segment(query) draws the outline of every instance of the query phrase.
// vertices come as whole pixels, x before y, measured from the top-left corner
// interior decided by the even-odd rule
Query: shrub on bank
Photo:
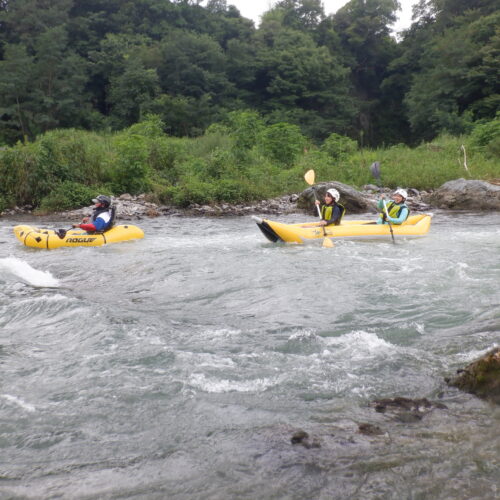
[[[337,159],[345,158],[352,154],[359,149],[356,141],[344,136],[335,133],[331,133],[325,140],[321,148],[324,151],[332,157],[332,158]]]
[[[0,213],[4,211],[8,206],[8,204],[5,198],[1,195],[0,196]]]
[[[90,187],[71,181],[65,181],[57,185],[57,186],[50,194],[43,198],[40,204],[39,212],[46,213],[70,210],[90,205],[92,201],[103,190],[98,190],[94,187]]]
[[[373,181],[369,167],[375,160],[381,163],[381,184],[390,187],[414,187],[421,190],[436,188],[447,181],[461,177],[488,179],[500,176],[494,146],[499,137],[498,120],[485,124],[479,124],[470,136],[458,137],[442,136],[429,144],[425,143],[416,148],[400,145],[373,150],[359,149],[352,140],[332,133],[320,147],[309,144],[297,127],[284,123],[267,126],[251,113],[236,113],[232,118],[235,130],[228,125],[212,125],[204,136],[196,138],[174,138],[163,134],[161,121],[154,115],[122,132],[97,134],[75,130],[56,130],[39,137],[34,143],[18,144],[0,151],[0,201],[8,206],[29,204],[47,211],[74,208],[92,197],[105,186],[108,194],[137,194],[145,192],[153,199],[183,207],[196,203],[228,202],[235,203],[269,198],[306,189],[303,173],[312,168],[316,173],[316,182],[335,180],[358,188]],[[255,128],[257,132],[245,137]]]
[[[497,159],[500,158],[500,111],[495,119],[489,122],[481,123],[475,126],[471,134],[470,141],[471,145],[481,151],[484,151],[487,155]]]
[[[151,174],[148,162],[148,155],[149,143],[148,139],[142,136],[133,134],[122,134],[113,139],[113,145],[114,153],[110,158],[107,166],[109,170],[111,185],[114,192],[119,193],[124,193],[137,194],[148,191],[151,186]]]

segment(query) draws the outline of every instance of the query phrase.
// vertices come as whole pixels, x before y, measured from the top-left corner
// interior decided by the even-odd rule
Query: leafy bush
[[[261,138],[263,151],[272,159],[287,167],[291,166],[298,155],[302,153],[306,144],[306,139],[302,134],[298,126],[282,122],[267,127],[262,133]]]
[[[245,201],[249,201],[258,197],[258,194],[250,184],[241,180],[231,179],[224,179],[215,184],[214,196],[217,201],[223,201],[231,203],[236,203]]]
[[[253,147],[249,142],[237,150],[235,137],[232,132],[225,134],[223,125],[214,126],[203,136],[195,138],[174,138],[163,135],[158,117],[149,117],[144,121],[116,134],[97,134],[74,130],[55,130],[41,136],[34,142],[0,149],[0,204],[5,207],[26,205],[41,206],[44,211],[69,209],[89,204],[89,200],[99,192],[122,193],[149,193],[152,199],[185,207],[193,203],[205,204],[221,201],[235,203],[268,198],[305,189],[304,172],[315,169],[317,182],[333,180],[360,187],[373,181],[369,167],[375,161],[380,161],[382,184],[388,187],[414,187],[421,190],[439,187],[446,181],[469,175],[477,180],[498,177],[498,156],[500,152],[499,118],[489,122],[477,124],[471,136],[441,135],[431,143],[425,143],[416,148],[400,145],[374,150],[357,150],[354,140],[332,133],[319,148],[309,145],[296,126],[283,122],[262,129]],[[239,123],[250,124],[259,115],[240,113],[231,116]],[[468,171],[464,170],[462,144],[467,147]]]
[[[230,151],[226,150],[217,149],[206,159],[204,171],[211,179],[222,179],[220,178],[231,176],[231,174],[237,171],[235,159],[233,155]]]
[[[262,119],[257,112],[251,111],[235,111],[227,114],[228,127],[231,135],[234,138],[236,150],[238,151],[250,149],[258,143],[260,135],[265,127]]]
[[[206,133],[205,135],[192,139],[183,139],[186,146],[186,151],[193,156],[203,158],[210,154],[214,151],[218,149],[228,150],[232,148],[233,144],[233,140],[229,135],[218,132],[211,133]]]
[[[213,123],[205,130],[205,134],[203,135],[210,136],[228,136],[230,133],[230,127],[221,123]]]
[[[358,147],[357,142],[353,140],[348,137],[344,136],[334,133],[333,133],[328,137],[326,138],[323,144],[321,149],[330,155],[332,158],[337,159],[344,158],[348,156],[357,151]]]
[[[500,157],[500,114],[498,114],[497,118],[491,121],[485,123],[481,123],[475,126],[471,134],[471,146],[484,150],[492,156]]]
[[[150,141],[149,145],[147,162],[151,170],[156,173],[158,177],[172,184],[176,183],[180,177],[181,165],[188,157],[185,140],[176,138],[170,138],[162,137]]]
[[[36,144],[40,147],[39,157],[40,167],[51,176],[62,181],[67,180],[87,184],[91,184],[101,176],[102,159],[106,151],[106,145],[101,136],[93,133],[71,129],[61,129],[48,132],[39,138]]]
[[[196,177],[184,178],[180,185],[168,187],[160,194],[160,198],[165,202],[181,207],[187,207],[192,204],[208,204],[214,200],[215,188],[211,183],[205,182]]]
[[[110,168],[111,174],[111,180],[114,192],[136,194],[147,191],[151,183],[149,176],[150,172],[147,161],[148,157],[148,153],[147,140],[140,136],[134,135],[122,134],[115,139],[114,144],[114,156],[111,162]]]
[[[128,132],[130,134],[143,136],[151,139],[161,137],[164,135],[165,124],[158,115],[152,114],[148,114],[143,120],[129,127]]]
[[[52,190],[50,194],[43,198],[40,205],[40,210],[44,212],[61,211],[74,209],[90,205],[92,201],[99,193],[95,188],[91,188],[81,184],[70,181],[64,181],[56,186],[54,190]]]

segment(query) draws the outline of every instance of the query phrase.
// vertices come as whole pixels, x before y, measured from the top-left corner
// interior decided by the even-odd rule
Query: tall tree
[[[391,35],[390,27],[396,20],[396,13],[399,8],[399,3],[395,0],[352,0],[333,16],[333,27],[340,39],[340,45],[343,57],[351,70],[351,76],[357,99],[360,103],[359,124],[368,143],[375,144],[391,139],[382,133],[383,129],[383,122],[392,119],[388,114],[390,96],[383,95],[381,88],[382,81],[386,78],[388,66],[393,59],[399,55],[397,43]]]
[[[26,47],[22,44],[7,44],[4,53],[4,60],[0,61],[0,138],[9,143],[22,138],[26,139],[32,135],[31,125],[32,117],[32,111],[30,107],[33,64],[33,57],[28,55]]]
[[[11,130],[13,123],[17,122],[19,126],[19,137],[32,138],[40,133],[59,126],[65,127],[80,126],[88,120],[91,113],[84,90],[87,77],[87,62],[68,49],[66,33],[63,26],[48,29],[34,39],[31,51],[22,43],[8,45],[4,61],[0,62],[3,70],[0,77],[0,84],[4,91],[0,96],[0,101],[3,110],[2,125]],[[31,57],[28,52],[34,52]]]
[[[301,125],[304,132],[317,138],[324,138],[332,132],[346,133],[350,128],[355,111],[354,102],[349,95],[348,70],[329,51],[326,47],[318,47],[309,34],[288,28],[279,23],[279,12],[275,12],[264,19],[258,37],[258,69],[256,77],[255,91],[259,99],[258,108],[271,117],[272,121],[282,121],[287,120]]]
[[[295,29],[311,31],[316,29],[325,17],[323,6],[321,0],[280,0],[274,5],[274,9],[283,11],[283,25]]]
[[[484,118],[493,118],[500,106],[500,67],[498,63],[500,51],[500,12],[486,16],[477,16],[477,12],[468,11],[453,20],[455,25],[433,36],[423,50],[420,60],[420,71],[414,75],[413,83],[406,99],[413,131],[420,139],[430,139],[443,130],[453,133],[461,133],[466,131],[473,120]]]

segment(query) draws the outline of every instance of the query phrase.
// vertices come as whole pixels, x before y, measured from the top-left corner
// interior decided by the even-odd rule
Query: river
[[[250,218],[159,218],[139,221],[147,236],[143,240],[100,247],[44,251],[25,248],[13,236],[14,219],[0,218],[0,499],[13,499],[489,499],[500,498],[500,408],[447,386],[443,379],[500,343],[500,213],[459,213],[437,211],[428,236],[408,241],[340,241],[335,247],[276,245],[267,241]],[[374,410],[374,399],[399,397],[427,398],[447,406],[430,410],[421,420],[406,422]],[[319,447],[292,446],[291,437],[299,428],[307,432]],[[357,431],[361,423],[376,425],[382,432],[369,437]],[[277,219],[295,223],[306,219],[301,215],[288,215]]]

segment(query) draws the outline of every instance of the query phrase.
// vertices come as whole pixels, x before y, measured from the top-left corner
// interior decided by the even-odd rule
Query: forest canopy
[[[352,0],[336,13],[327,17],[320,0],[280,0],[264,15],[258,28],[226,0],[209,0],[204,7],[194,0],[0,0],[0,145],[31,140],[52,129],[76,128],[93,132],[122,130],[142,121],[146,115],[158,116],[169,136],[201,136],[214,123],[226,123],[234,111],[258,113],[268,126],[285,122],[300,127],[301,134],[319,144],[333,133],[352,138],[362,145],[375,146],[405,143],[413,146],[444,133],[467,133],[477,124],[495,118],[500,104],[500,12],[498,0],[421,0],[414,10],[414,24],[397,39],[390,32],[400,6],[396,0]]]

